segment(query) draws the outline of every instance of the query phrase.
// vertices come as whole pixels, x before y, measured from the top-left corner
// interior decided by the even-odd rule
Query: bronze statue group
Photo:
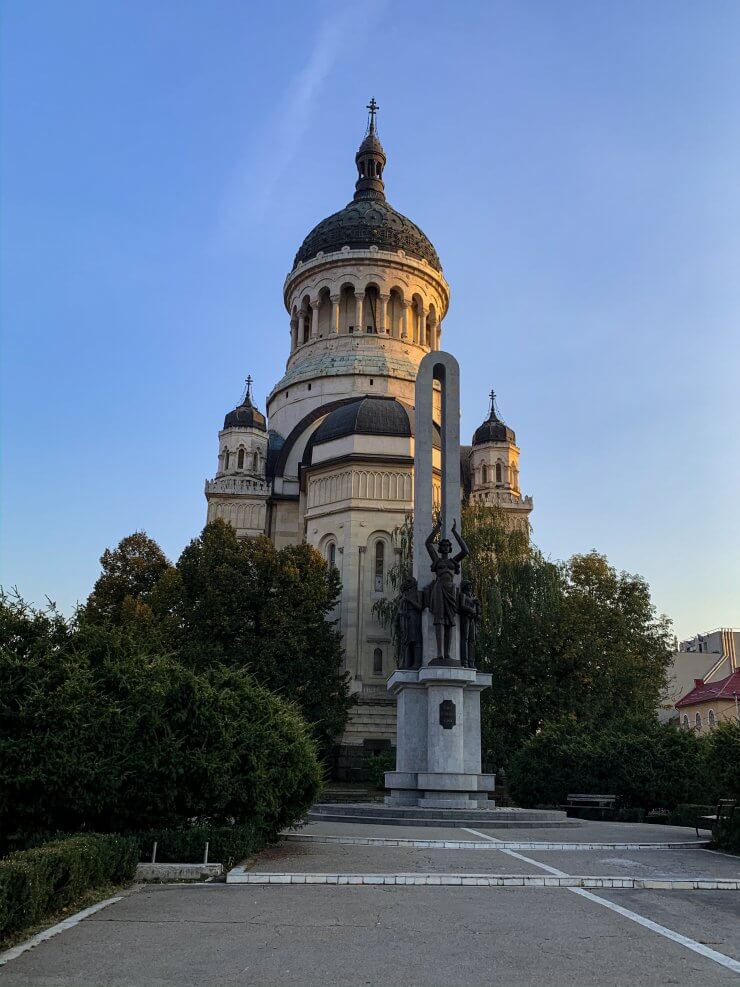
[[[463,667],[475,668],[477,632],[481,617],[481,608],[470,581],[463,578],[458,591],[454,584],[454,576],[460,573],[460,563],[469,553],[468,547],[457,531],[456,522],[452,523],[452,534],[459,546],[459,551],[452,557],[453,544],[446,538],[441,539],[436,547],[434,542],[441,529],[441,518],[425,541],[434,575],[433,581],[421,590],[413,576],[403,581],[395,619],[397,636],[399,643],[399,668],[409,670],[421,669],[423,658],[422,614],[425,609],[430,611],[434,625],[437,655],[430,665],[451,664],[450,649],[453,631],[459,617],[459,660]]]

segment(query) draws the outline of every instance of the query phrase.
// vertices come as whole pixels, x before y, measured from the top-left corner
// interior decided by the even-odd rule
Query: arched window
[[[332,568],[336,568],[336,545],[334,542],[330,542],[327,547],[326,554],[327,552],[327,561],[328,565]]]
[[[365,290],[364,315],[365,327],[367,333],[377,333],[380,320],[379,303],[379,291],[376,285],[369,285]]]
[[[238,456],[237,467],[239,469],[243,469],[244,465],[244,449],[240,448],[238,452]]]
[[[230,453],[228,449],[224,452],[224,470],[228,470],[230,462]]]
[[[710,709],[708,713],[708,726],[710,730],[714,728],[716,724],[716,720],[714,711]]]
[[[382,649],[376,647],[373,654],[373,674],[382,674],[383,670],[383,658]]]
[[[502,483],[502,468],[501,463],[496,463],[495,471],[496,483]]]
[[[683,717],[683,725],[684,729],[689,729],[689,720],[688,715],[685,714]]]
[[[384,585],[384,565],[385,547],[384,542],[380,541],[376,542],[375,550],[374,587],[376,593],[382,593]]]
[[[702,719],[701,714],[698,710],[695,715],[695,727],[697,732],[701,732],[702,728]]]
[[[257,451],[254,451],[252,459],[252,465],[253,471],[257,472],[259,466],[258,455]]]
[[[488,481],[488,469],[486,464],[483,464],[482,469],[482,483],[487,485]]]

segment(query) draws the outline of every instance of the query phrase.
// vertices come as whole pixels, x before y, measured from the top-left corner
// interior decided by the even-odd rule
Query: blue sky
[[[216,432],[251,371],[260,405],[285,366],[289,334],[280,290],[298,244],[313,225],[352,198],[355,149],[363,134],[367,99],[378,98],[389,200],[420,225],[438,248],[453,295],[442,342],[462,363],[464,438],[485,418],[487,393],[492,386],[522,449],[522,486],[535,497],[534,540],[554,559],[597,547],[619,568],[643,574],[680,635],[740,622],[740,468],[738,414],[740,271],[740,6],[732,0],[406,2],[280,2],[268,5],[236,0],[6,0],[3,4],[2,295],[2,582],[38,602],[47,594],[68,609],[89,593],[103,548],[142,527],[174,558],[204,523],[203,480],[216,470]]]

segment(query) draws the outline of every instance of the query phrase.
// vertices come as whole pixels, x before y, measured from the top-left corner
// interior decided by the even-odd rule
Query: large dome
[[[386,162],[386,156],[377,134],[375,124],[375,111],[373,108],[368,126],[368,131],[355,156],[358,173],[354,198],[347,206],[323,220],[305,238],[294,259],[294,265],[313,259],[320,252],[328,253],[338,251],[347,246],[351,249],[368,249],[374,246],[381,250],[392,252],[401,251],[418,260],[426,260],[437,272],[442,270],[439,257],[433,245],[419,227],[392,207],[386,200],[382,178]]]
[[[295,257],[294,264],[312,259],[321,251],[327,253],[340,250],[345,246],[355,249],[367,249],[374,245],[380,250],[395,252],[401,249],[413,258],[426,261],[438,271],[443,270],[436,250],[424,233],[410,220],[394,209],[385,199],[366,199],[352,200],[345,208],[323,220],[305,238]]]

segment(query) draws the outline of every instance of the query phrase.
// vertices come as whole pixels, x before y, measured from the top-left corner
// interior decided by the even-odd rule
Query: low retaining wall
[[[223,872],[223,865],[219,863],[138,863],[136,870],[135,880],[145,882],[198,881],[205,880],[221,876]]]

